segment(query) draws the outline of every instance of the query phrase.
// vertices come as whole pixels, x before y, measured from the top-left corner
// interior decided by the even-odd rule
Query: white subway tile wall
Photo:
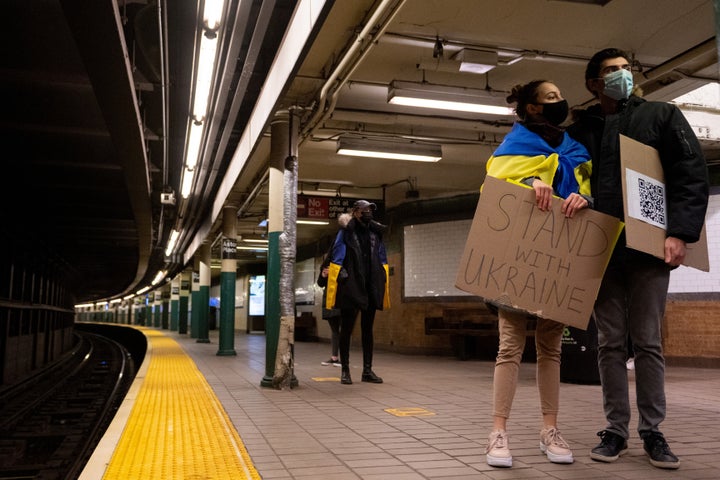
[[[720,292],[720,195],[711,195],[706,218],[706,227],[710,268],[710,272],[703,272],[696,269],[682,266],[672,271],[670,278],[669,293],[699,293]]]
[[[405,297],[470,296],[467,292],[455,288],[455,280],[459,264],[469,232],[472,220],[454,221],[411,225],[404,227],[404,243],[403,247],[404,267],[404,293]]]

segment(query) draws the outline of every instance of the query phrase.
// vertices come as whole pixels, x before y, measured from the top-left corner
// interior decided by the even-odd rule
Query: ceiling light
[[[297,224],[314,225],[329,225],[329,221],[311,220],[297,220],[296,222]]]
[[[442,157],[442,153],[441,146],[437,144],[429,144],[410,142],[403,140],[394,140],[352,137],[339,137],[337,144],[337,153],[341,155],[346,155],[366,157],[417,161],[434,162],[439,161]]]
[[[466,48],[459,51],[453,56],[453,59],[460,61],[459,71],[480,74],[486,73],[497,65],[498,60],[498,56],[497,52],[492,52],[469,49]]]
[[[506,116],[513,116],[514,110],[506,105],[504,95],[495,95],[490,91],[459,87],[455,87],[409,82],[393,81],[390,85],[388,96],[388,102],[392,104],[428,108]]]

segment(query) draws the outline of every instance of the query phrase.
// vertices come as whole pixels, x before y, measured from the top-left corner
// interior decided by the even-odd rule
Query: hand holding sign
[[[562,200],[554,197],[550,211],[542,212],[536,207],[533,190],[518,186],[487,176],[460,264],[456,281],[457,288],[480,296],[492,303],[500,304],[584,329],[586,329],[604,271],[622,228],[622,223],[613,217],[586,209],[576,212],[572,218],[567,218],[562,211]]]

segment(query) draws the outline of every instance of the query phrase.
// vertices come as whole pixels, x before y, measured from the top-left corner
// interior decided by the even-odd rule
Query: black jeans
[[[361,335],[363,354],[363,369],[368,370],[372,368],[373,345],[373,328],[376,309],[372,308],[362,310],[355,308],[349,309],[341,309],[341,316],[339,342],[341,364],[344,370],[349,367],[349,350],[351,338],[358,312],[359,310],[361,314]]]

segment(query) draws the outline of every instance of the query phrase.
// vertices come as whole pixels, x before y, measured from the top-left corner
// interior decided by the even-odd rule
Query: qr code
[[[658,224],[666,225],[665,212],[665,197],[664,186],[660,184],[655,184],[647,181],[642,178],[638,178],[638,188],[640,203],[640,213],[643,218]]]

